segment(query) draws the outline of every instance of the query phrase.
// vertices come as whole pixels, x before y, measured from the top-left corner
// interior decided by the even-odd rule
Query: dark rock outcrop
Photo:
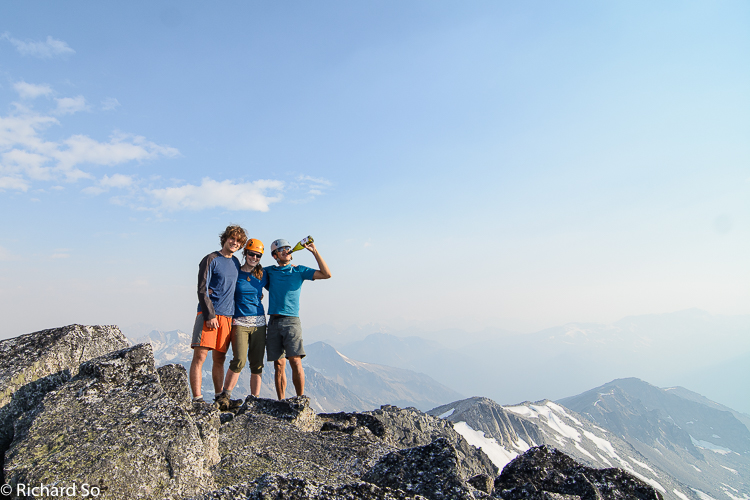
[[[505,500],[518,500],[522,499],[539,500],[554,498],[565,498],[587,500],[662,500],[662,496],[653,488],[625,471],[616,468],[604,469],[595,469],[583,466],[570,457],[555,449],[545,445],[532,448],[509,463],[495,481],[495,497]],[[563,496],[549,496],[553,494]]]
[[[385,456],[363,476],[363,480],[382,487],[399,488],[407,492],[421,495],[431,500],[466,500],[476,498],[462,474],[462,469],[459,464],[459,457],[456,450],[445,437],[439,437],[428,445],[395,451]]]
[[[251,482],[224,488],[197,497],[193,500],[357,500],[426,500],[424,497],[388,488],[381,488],[370,483],[360,481],[337,486],[331,486],[304,479],[292,478],[285,475],[264,474],[258,480]]]
[[[486,474],[479,474],[468,479],[467,481],[471,486],[480,491],[490,494],[494,491],[494,479]]]
[[[481,474],[487,474],[493,477],[497,475],[498,470],[485,453],[471,445],[459,434],[455,430],[450,422],[426,414],[413,408],[402,409],[391,405],[385,405],[378,409],[364,414],[374,416],[385,428],[384,439],[398,448],[407,448],[426,445],[439,438],[444,438],[456,451],[462,470],[462,476],[466,478]]]
[[[215,487],[209,469],[212,459],[211,454],[201,438],[201,433],[189,411],[168,396],[162,387],[155,369],[151,345],[142,344],[130,348],[119,350],[81,364],[77,375],[45,395],[40,404],[16,421],[13,441],[5,456],[5,477],[9,484],[49,484],[65,480],[96,485],[111,498],[148,498],[179,497],[197,494]],[[218,428],[218,411],[209,410],[200,414],[204,421],[215,420],[214,425]]]

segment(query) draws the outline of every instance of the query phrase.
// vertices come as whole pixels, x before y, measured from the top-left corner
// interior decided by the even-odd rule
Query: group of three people
[[[304,395],[305,379],[301,359],[305,356],[299,312],[299,300],[302,283],[306,280],[330,279],[330,270],[313,243],[306,244],[305,248],[312,253],[319,266],[318,270],[300,265],[292,265],[291,245],[284,239],[275,240],[271,246],[271,254],[278,264],[264,267],[259,263],[265,249],[260,239],[247,239],[246,232],[239,226],[229,226],[220,236],[221,250],[210,253],[199,263],[198,286],[198,310],[192,336],[193,357],[189,377],[194,402],[202,402],[202,366],[210,351],[212,355],[212,376],[216,397],[215,402],[221,410],[229,407],[231,394],[248,359],[251,372],[250,387],[252,396],[260,396],[264,352],[269,362],[274,362],[276,392],[279,399],[284,399],[287,382],[285,367],[288,358],[292,371],[292,381],[298,396]],[[224,376],[224,362],[231,343],[233,358]],[[262,302],[264,289],[268,291],[268,322]],[[241,265],[234,254],[243,247],[245,263]]]

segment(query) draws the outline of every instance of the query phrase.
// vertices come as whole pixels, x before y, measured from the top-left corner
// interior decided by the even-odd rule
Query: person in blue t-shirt
[[[199,302],[193,330],[191,345],[193,356],[189,372],[189,378],[194,403],[203,402],[202,389],[202,366],[210,350],[212,353],[212,378],[217,396],[223,385],[225,356],[230,343],[231,325],[235,308],[234,299],[236,282],[240,267],[239,261],[234,255],[245,243],[247,239],[244,229],[239,226],[231,225],[220,236],[221,250],[210,253],[199,264],[197,293]]]
[[[271,253],[278,265],[263,268],[268,276],[269,304],[268,311],[270,318],[267,326],[266,337],[267,360],[274,362],[275,378],[275,386],[279,400],[284,399],[287,381],[285,370],[286,362],[288,358],[292,372],[292,380],[298,397],[304,395],[305,378],[301,360],[305,355],[303,345],[301,325],[299,314],[299,299],[302,283],[307,280],[327,279],[331,277],[330,270],[313,243],[309,243],[304,247],[313,254],[320,269],[316,270],[302,265],[292,266],[291,246],[287,240],[279,239],[271,244]]]

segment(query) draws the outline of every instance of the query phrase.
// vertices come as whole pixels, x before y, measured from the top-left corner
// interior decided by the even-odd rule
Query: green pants
[[[266,335],[266,326],[252,327],[248,327],[233,325],[231,333],[231,345],[233,358],[229,365],[230,370],[239,374],[247,362],[248,356],[250,360],[250,369],[252,374],[261,374],[263,367],[263,359],[265,351]]]

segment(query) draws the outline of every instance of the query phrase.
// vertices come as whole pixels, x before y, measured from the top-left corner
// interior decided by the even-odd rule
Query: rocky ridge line
[[[0,378],[0,391],[6,391],[10,399],[0,410],[3,435],[11,440],[4,453],[4,477],[13,488],[19,484],[95,484],[108,498],[287,499],[447,499],[506,498],[520,487],[538,496],[527,498],[620,499],[635,487],[646,492],[645,498],[662,498],[651,488],[623,471],[599,481],[596,469],[583,469],[571,459],[548,460],[551,450],[531,450],[515,461],[526,460],[516,474],[506,475],[514,460],[501,474],[482,451],[470,445],[446,422],[411,408],[403,409],[387,405],[371,412],[315,414],[305,396],[278,401],[248,397],[238,409],[221,413],[209,404],[192,404],[185,369],[178,365],[154,366],[153,350],[148,343],[122,348],[115,328],[71,326],[0,342],[0,367],[13,361],[15,369],[2,371],[6,378]],[[545,477],[523,472],[542,465],[552,475],[587,479],[598,491],[550,490]],[[78,352],[84,348],[75,344],[76,335],[108,352],[83,362],[68,355],[68,365],[43,362],[49,352]],[[18,373],[36,373],[35,380],[19,383]]]

